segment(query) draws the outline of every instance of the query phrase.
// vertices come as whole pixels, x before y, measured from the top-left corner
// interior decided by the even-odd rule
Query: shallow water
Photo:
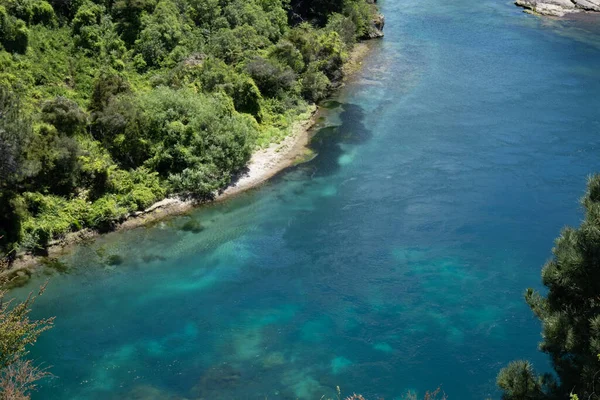
[[[334,394],[336,384],[346,393],[361,392],[370,398],[396,399],[409,389],[421,392],[441,385],[451,399],[499,398],[493,382],[499,368],[515,358],[530,358],[541,371],[549,368],[546,357],[535,350],[540,328],[521,297],[526,287],[539,287],[539,272],[561,227],[580,221],[579,199],[589,174],[598,170],[600,135],[600,34],[589,20],[551,21],[524,14],[507,1],[385,0],[380,3],[387,20],[385,41],[376,42],[361,74],[340,93],[312,145],[318,156],[311,162],[286,171],[261,188],[238,197],[150,227],[108,235],[62,259],[72,272],[54,277],[34,310],[37,316],[56,315],[56,328],[44,335],[31,355],[51,366],[56,377],[46,382],[33,399],[317,399]],[[122,255],[122,263],[110,266],[106,262],[113,255]]]

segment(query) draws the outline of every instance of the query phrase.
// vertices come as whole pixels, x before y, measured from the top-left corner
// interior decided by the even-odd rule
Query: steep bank
[[[516,0],[515,4],[519,6],[524,7],[527,11],[543,15],[561,17],[569,13],[592,11],[591,12],[600,12],[600,0]]]

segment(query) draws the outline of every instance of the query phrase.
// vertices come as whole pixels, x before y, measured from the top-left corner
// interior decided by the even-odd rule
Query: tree
[[[9,14],[4,6],[0,5],[0,42],[7,52],[24,54],[26,52],[29,42],[29,32],[24,21]]]
[[[24,117],[20,100],[13,91],[0,85],[0,209],[0,247],[2,251],[10,252],[13,246],[20,238],[20,222],[21,218],[15,206],[17,186],[20,181],[25,177],[27,161],[25,155],[25,150],[31,140],[32,132],[30,121]]]
[[[48,375],[47,371],[33,365],[31,361],[25,359],[28,353],[28,348],[35,343],[42,333],[52,328],[54,321],[54,317],[38,320],[30,320],[31,309],[38,296],[42,295],[47,285],[43,285],[36,295],[30,294],[25,301],[19,302],[12,300],[0,302],[0,400],[22,400],[29,399],[29,392],[35,389],[35,385],[38,380]],[[3,300],[6,294],[6,290],[0,290],[0,299]]]
[[[544,399],[544,394],[543,389],[545,385],[543,379],[536,375],[530,362],[520,360],[512,362],[500,372],[497,378],[497,384],[503,391],[503,400],[529,400]]]
[[[529,288],[526,292],[525,297],[530,307],[542,323],[542,339],[540,349],[549,354],[560,383],[549,391],[549,395],[566,398],[572,393],[580,398],[591,399],[598,399],[600,391],[600,211],[600,175],[595,175],[589,179],[586,193],[582,200],[585,212],[585,217],[579,228],[565,228],[556,242],[553,251],[553,258],[542,268],[542,281],[548,290],[546,296]],[[507,393],[515,390],[514,385],[508,384],[501,388]],[[507,370],[514,369],[512,364],[500,373],[499,378],[508,374]]]
[[[136,51],[140,54],[147,66],[157,66],[161,64],[184,38],[189,35],[191,29],[186,23],[182,21],[179,12],[175,3],[169,0],[161,0],[156,7],[152,15],[142,16],[142,30],[135,44]]]
[[[20,99],[16,96],[14,91],[4,86],[0,86],[0,153],[3,157],[0,157],[0,189],[5,190],[7,185],[11,184],[20,177],[24,169],[25,158],[24,157],[24,150],[31,137],[31,126],[29,121],[23,117]]]
[[[72,136],[77,133],[82,132],[87,122],[87,116],[74,101],[68,99],[62,96],[59,96],[52,100],[44,102],[42,109],[41,120],[54,126],[60,133],[64,133],[68,136]]]

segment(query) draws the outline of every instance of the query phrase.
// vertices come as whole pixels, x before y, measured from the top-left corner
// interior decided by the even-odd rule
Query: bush
[[[82,132],[87,123],[87,116],[80,108],[77,103],[62,96],[59,96],[54,99],[43,103],[42,108],[41,118],[44,122],[52,125],[61,133],[63,133],[69,136]]]
[[[109,194],[102,197],[94,202],[85,216],[85,222],[87,226],[94,228],[100,231],[109,231],[128,214],[129,210],[119,204],[118,199],[116,195]]]
[[[357,34],[358,29],[352,19],[341,14],[336,13],[331,15],[325,29],[329,31],[335,32],[339,35],[346,47],[346,48],[350,49],[355,45],[357,36],[361,36],[364,34]]]
[[[284,97],[287,92],[294,92],[297,84],[296,75],[291,68],[283,66],[276,61],[267,59],[260,57],[256,57],[247,65],[246,70],[256,83],[262,94],[267,97]]]
[[[29,32],[24,21],[9,15],[5,7],[0,5],[0,42],[7,51],[11,53],[17,53],[24,54],[27,49],[29,41]]]
[[[303,58],[302,53],[295,47],[293,43],[285,39],[281,39],[270,51],[270,57],[289,67],[297,73],[303,72],[305,68],[305,64]]]
[[[315,103],[325,98],[328,93],[330,85],[330,80],[323,72],[311,67],[302,77],[302,94],[304,98]]]
[[[169,180],[172,190],[185,196],[193,197],[199,199],[210,199],[214,197],[216,191],[222,187],[226,183],[226,179],[222,177],[217,168],[213,165],[201,165],[193,169],[184,169],[181,173],[170,175]]]
[[[82,199],[75,199],[68,201],[61,197],[50,195],[44,195],[37,193],[25,192],[23,196],[28,215],[24,219],[22,225],[22,242],[25,247],[31,249],[38,249],[47,247],[51,240],[62,236],[71,231],[83,228],[81,222],[88,209],[88,205]]]
[[[111,99],[120,94],[130,92],[130,86],[126,79],[119,75],[112,73],[101,73],[95,80],[89,107],[88,107],[90,111],[102,111],[108,104]]]
[[[166,189],[162,186],[157,173],[151,171],[143,167],[141,167],[135,170],[127,171],[113,169],[108,178],[107,187],[107,191],[117,194],[122,195],[119,203],[127,207],[129,211],[143,210],[161,198],[166,194]]]
[[[138,38],[135,42],[135,51],[140,54],[147,66],[158,66],[165,61],[170,54],[185,37],[190,34],[191,29],[185,22],[180,19],[180,15],[174,3],[168,0],[161,0],[151,15],[143,16],[141,22],[142,30]]]
[[[19,0],[8,3],[8,7],[10,14],[24,21],[29,25],[43,24],[49,26],[55,26],[56,20],[53,7],[46,1],[42,0]]]
[[[46,192],[56,194],[69,195],[78,184],[80,170],[78,158],[80,152],[78,142],[74,138],[62,135],[58,132],[54,126],[43,123],[35,126],[35,135],[28,149],[29,172],[30,176],[29,181],[33,186]]]

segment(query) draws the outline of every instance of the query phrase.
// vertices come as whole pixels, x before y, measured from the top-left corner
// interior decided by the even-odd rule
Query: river
[[[317,156],[309,162],[289,169],[262,187],[242,195],[148,227],[106,235],[62,258],[70,273],[53,276],[46,293],[36,305],[34,316],[56,316],[56,327],[43,335],[30,355],[50,367],[55,377],[43,383],[32,399],[320,399],[322,395],[334,397],[338,384],[344,394],[362,393],[369,399],[397,399],[408,390],[423,391],[441,386],[451,399],[480,400],[488,396],[499,398],[494,379],[499,369],[513,359],[529,358],[540,372],[549,370],[548,358],[536,350],[540,327],[522,298],[526,287],[540,288],[540,268],[551,255],[552,242],[564,225],[577,225],[582,217],[579,202],[589,174],[600,170],[600,33],[593,19],[549,20],[525,14],[506,0],[382,0],[379,4],[387,19],[385,39],[374,43],[362,70],[329,105],[311,145]],[[118,254],[123,263],[110,266],[105,261]],[[33,289],[35,281],[18,293]]]

